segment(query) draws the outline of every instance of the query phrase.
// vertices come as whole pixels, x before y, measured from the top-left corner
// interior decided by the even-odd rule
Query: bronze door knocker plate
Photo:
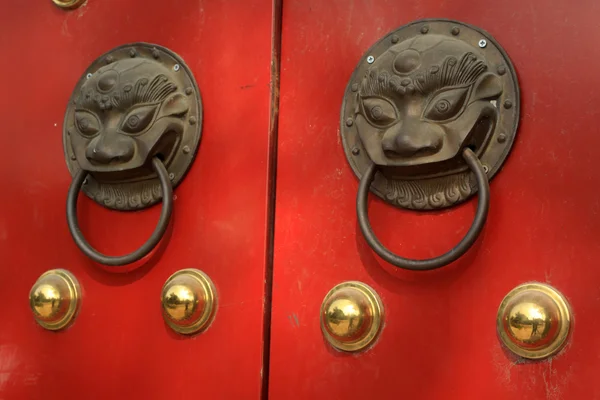
[[[346,89],[341,110],[341,137],[348,161],[361,182],[357,199],[358,220],[367,241],[382,258],[399,267],[418,270],[438,268],[455,260],[467,251],[476,239],[484,225],[489,204],[489,181],[499,170],[511,149],[518,128],[520,99],[516,73],[506,53],[488,33],[467,24],[451,20],[429,19],[414,22],[400,28],[381,39],[363,56],[354,72]],[[478,192],[480,197],[475,221],[463,241],[448,253],[430,260],[409,260],[391,253],[374,236],[367,218],[367,197],[368,189],[394,206],[416,210],[441,209],[459,204]]]
[[[168,225],[172,209],[172,189],[179,184],[192,164],[200,142],[202,122],[202,106],[199,90],[191,71],[177,54],[161,46],[143,43],[134,43],[115,48],[94,61],[76,85],[68,105],[63,126],[63,145],[68,168],[73,177],[67,201],[67,219],[72,236],[80,249],[96,262],[112,266],[128,264],[145,256],[158,244]],[[134,253],[118,257],[111,257],[100,254],[87,243],[78,227],[76,212],[77,198],[79,189],[102,206],[117,210],[136,210],[145,208],[163,200],[163,209],[156,229],[148,241]]]

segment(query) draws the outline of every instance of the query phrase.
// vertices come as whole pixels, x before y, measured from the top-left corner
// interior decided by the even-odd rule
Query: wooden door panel
[[[595,240],[599,232],[598,203],[595,187],[600,180],[600,172],[593,166],[600,140],[595,132],[599,50],[590,44],[600,33],[596,19],[597,3],[558,1],[547,2],[397,1],[289,1],[283,7],[274,269],[269,393],[272,399],[342,399],[391,398],[452,399],[506,398],[537,399],[600,398],[593,377],[600,367],[595,353],[600,349],[596,316],[600,309],[596,291],[600,273],[595,266],[600,250]],[[340,138],[339,125],[342,96],[354,68],[370,46],[388,32],[420,18],[449,18],[472,24],[489,32],[506,50],[516,68],[521,88],[521,120],[516,142],[501,172],[491,181],[491,204],[486,228],[472,249],[454,264],[431,272],[411,272],[395,268],[379,259],[364,241],[356,220],[356,195],[358,183],[345,157]],[[540,362],[519,362],[502,348],[496,334],[496,312],[503,297],[516,285],[530,281],[548,282],[562,292],[570,302],[574,317],[572,334],[563,353]],[[428,258],[449,250],[465,235],[474,215],[477,199],[445,211],[424,213],[397,209],[371,195],[369,215],[376,234],[391,250],[405,257]],[[335,351],[324,341],[319,324],[319,309],[324,296],[335,284],[356,279],[373,287],[383,299],[386,322],[375,346],[356,356]]]
[[[133,1],[89,1],[75,11],[63,11],[48,1],[6,3],[0,17],[0,44],[4,51],[0,68],[4,93],[0,102],[4,124],[0,144],[3,149],[1,179],[6,190],[0,201],[0,255],[0,290],[6,302],[0,311],[0,399],[51,398],[139,398],[158,399],[195,396],[210,398],[259,398],[262,380],[263,306],[267,223],[266,219],[271,47],[271,1],[211,1],[166,3]],[[198,81],[204,108],[203,134],[197,158],[183,183],[175,189],[173,221],[159,252],[147,265],[126,274],[110,273],[87,260],[71,240],[65,217],[66,194],[71,178],[65,164],[62,145],[62,123],[67,102],[81,74],[93,60],[114,47],[139,40],[169,47],[183,58]],[[209,275],[217,287],[219,305],[214,322],[206,332],[189,338],[174,334],[162,321],[160,301],[161,286],[172,273],[182,268],[197,268]],[[146,240],[157,222],[160,206],[133,213],[108,211],[80,194],[78,215],[86,238],[103,253],[117,255],[132,251]],[[44,271],[54,268],[68,268],[80,281],[84,294],[81,310],[72,327],[54,334],[36,325],[28,307],[27,296],[32,284]]]

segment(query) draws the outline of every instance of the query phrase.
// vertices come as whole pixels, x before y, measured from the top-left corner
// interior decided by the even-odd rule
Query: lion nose
[[[102,164],[121,163],[129,161],[133,158],[134,152],[134,147],[133,142],[130,138],[120,137],[109,138],[100,136],[99,137],[91,141],[86,150],[86,158],[93,163]]]
[[[403,135],[405,136],[400,136],[395,140],[383,143],[383,150],[387,155],[407,157],[417,154],[426,155],[436,154],[441,148],[441,138],[435,137],[420,138],[412,135]]]
[[[418,123],[416,124],[406,124],[391,135],[385,135],[382,144],[382,149],[387,156],[396,157],[409,157],[417,155],[422,156],[436,154],[441,150],[443,143],[443,132],[436,126],[429,123]]]

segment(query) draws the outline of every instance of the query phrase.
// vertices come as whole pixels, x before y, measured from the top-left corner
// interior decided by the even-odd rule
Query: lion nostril
[[[428,144],[424,146],[423,146],[422,150],[424,150],[433,151],[434,153],[438,152],[441,148],[442,143],[442,139],[440,138],[435,138],[434,140],[430,140]]]
[[[392,150],[384,150],[384,155],[389,158],[394,158],[402,156],[402,154],[396,151]]]
[[[415,156],[426,156],[431,155],[437,153],[437,151],[435,147],[426,146],[416,150],[412,155]]]
[[[396,147],[393,141],[383,141],[382,144],[382,148],[384,152],[395,152],[396,148]]]
[[[397,141],[393,140],[389,140],[387,141],[383,141],[382,144],[382,149],[385,156],[389,158],[395,158],[403,156],[402,151],[398,146],[398,145]]]

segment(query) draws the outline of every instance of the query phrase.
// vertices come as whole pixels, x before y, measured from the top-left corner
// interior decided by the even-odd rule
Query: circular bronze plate
[[[133,210],[148,207],[162,200],[160,182],[151,167],[153,157],[159,157],[167,167],[173,188],[179,184],[192,164],[200,142],[202,122],[202,105],[199,90],[191,71],[177,54],[161,46],[144,43],[133,43],[118,47],[96,59],[84,73],[76,85],[68,105],[63,126],[63,145],[68,168],[73,176],[81,167],[90,173],[82,189],[88,196],[103,206],[118,210]]]
[[[469,147],[476,153],[490,179],[497,173],[508,154],[514,141],[519,121],[520,98],[516,73],[507,55],[495,40],[485,31],[457,21],[431,19],[417,21],[402,27],[379,40],[361,59],[346,88],[341,111],[341,136],[347,159],[359,179],[372,161],[378,166],[378,173],[371,187],[372,191],[386,201],[396,206],[412,209],[438,209],[452,206],[465,200],[477,192],[475,181],[462,158],[462,149]]]

